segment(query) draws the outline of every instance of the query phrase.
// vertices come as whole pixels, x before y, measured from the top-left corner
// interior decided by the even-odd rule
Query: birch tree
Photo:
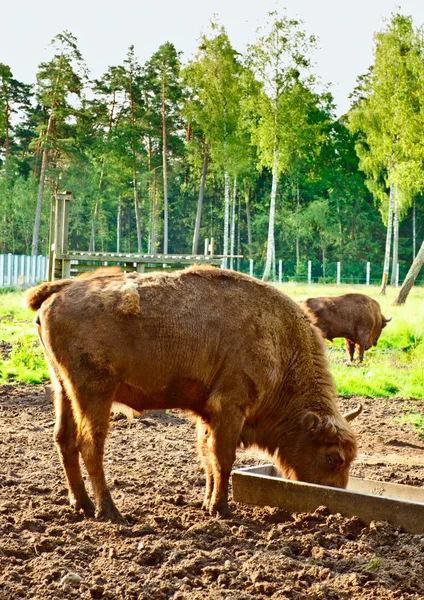
[[[411,181],[405,174],[411,161],[410,127],[409,123],[417,109],[415,100],[417,87],[417,81],[412,68],[417,47],[411,18],[394,13],[385,30],[375,35],[374,63],[366,76],[361,78],[361,82],[356,91],[357,98],[349,115],[349,127],[357,136],[356,148],[360,161],[360,168],[365,172],[367,185],[380,205],[383,218],[387,224],[387,233],[381,289],[381,294],[385,294],[388,281],[394,215],[397,220],[404,210],[397,192],[401,189],[411,190]],[[402,198],[411,198],[411,194],[403,194]],[[394,253],[396,261],[397,244]],[[398,230],[396,225],[394,229],[397,235]]]
[[[187,112],[203,131],[208,150],[208,154],[214,163],[223,171],[224,183],[224,209],[223,258],[222,267],[227,268],[228,261],[226,257],[229,249],[230,195],[229,183],[231,166],[235,164],[236,142],[236,137],[240,108],[240,84],[239,79],[241,68],[236,52],[233,48],[224,27],[212,23],[212,36],[202,36],[198,52],[194,60],[190,61],[183,73],[184,80],[189,90],[189,104],[187,108]]]
[[[424,263],[424,241],[423,241],[419,251],[414,260],[400,289],[398,294],[394,301],[393,300],[393,305],[403,305],[406,301],[408,295],[413,286],[418,275]]]
[[[275,264],[275,240],[274,231],[277,188],[280,175],[288,166],[293,146],[296,142],[296,133],[304,116],[302,102],[299,101],[303,87],[313,86],[313,79],[308,75],[311,64],[310,55],[315,47],[316,41],[314,36],[309,36],[301,29],[302,21],[290,19],[286,16],[279,17],[276,13],[269,13],[270,20],[266,32],[261,32],[258,41],[247,49],[247,65],[262,85],[262,92],[255,102],[258,117],[252,129],[252,139],[257,148],[260,166],[271,170],[272,178],[269,212],[266,261],[262,280],[268,280]]]

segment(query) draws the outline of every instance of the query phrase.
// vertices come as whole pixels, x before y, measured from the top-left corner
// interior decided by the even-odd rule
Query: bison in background
[[[376,345],[382,330],[391,319],[387,319],[382,315],[380,306],[378,302],[366,295],[358,293],[350,293],[336,297],[319,297],[306,299],[301,304],[313,325],[320,330],[322,337],[332,342],[334,338],[345,337],[346,350],[352,363],[356,346],[359,362],[363,361],[365,351]]]
[[[192,267],[178,272],[145,274],[94,274],[85,278],[45,283],[27,292],[27,306],[38,311],[35,321],[50,369],[54,388],[56,417],[55,440],[67,480],[70,503],[76,509],[108,519],[119,520],[120,515],[112,500],[104,475],[103,456],[113,402],[119,402],[137,411],[148,409],[180,409],[191,412],[197,419],[198,452],[207,480],[203,507],[211,513],[229,517],[228,494],[229,479],[238,444],[254,445],[269,452],[284,475],[303,481],[339,487],[347,486],[350,465],[356,454],[355,435],[347,421],[359,414],[360,408],[343,417],[336,405],[336,391],[329,371],[323,342],[297,303],[267,284],[238,273],[211,268]],[[80,455],[84,461],[92,484],[95,506],[88,496],[80,469]]]

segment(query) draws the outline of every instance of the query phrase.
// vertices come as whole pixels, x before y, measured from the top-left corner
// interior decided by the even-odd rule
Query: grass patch
[[[388,288],[386,297],[379,296],[379,288],[375,286],[346,286],[286,283],[276,286],[297,302],[311,296],[328,295],[338,295],[349,292],[360,292],[375,298],[379,302],[386,317],[392,317],[392,320],[383,331],[377,346],[366,352],[363,364],[349,366],[343,340],[339,339],[332,344],[326,342],[331,370],[335,379],[339,394],[343,396],[357,395],[362,396],[397,397],[414,399],[424,397],[424,379],[423,375],[424,349],[424,287],[413,287],[406,303],[403,307],[395,307],[391,305],[399,290]],[[33,323],[34,313],[22,307],[23,293],[14,291],[0,294],[0,383],[23,382],[41,383],[49,378],[48,371]]]
[[[416,287],[412,289],[404,306],[393,308],[392,303],[399,289],[388,288],[385,296],[379,296],[379,286],[358,286],[314,285],[289,283],[275,286],[295,300],[300,302],[308,297],[323,296],[335,296],[351,292],[364,293],[378,301],[386,318],[392,316],[392,320],[383,330],[377,346],[367,351],[362,365],[355,364],[351,366],[348,362],[343,339],[336,339],[333,345],[326,341],[331,370],[336,382],[339,394],[343,396],[357,395],[362,396],[417,398],[424,398],[424,379],[423,374],[424,352],[424,287]]]
[[[48,370],[33,322],[34,313],[24,308],[22,304],[23,296],[22,292],[9,292],[0,295],[0,383],[16,383],[20,382],[31,383],[41,383],[49,378]]]
[[[415,411],[414,407],[408,407],[404,415],[397,421],[401,421],[403,423],[407,423],[412,425],[415,431],[421,439],[424,439],[424,415]]]

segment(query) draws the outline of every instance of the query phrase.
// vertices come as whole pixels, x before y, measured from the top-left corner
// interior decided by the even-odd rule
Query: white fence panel
[[[0,287],[27,287],[46,280],[47,276],[47,258],[41,255],[33,256],[6,254],[0,254]]]

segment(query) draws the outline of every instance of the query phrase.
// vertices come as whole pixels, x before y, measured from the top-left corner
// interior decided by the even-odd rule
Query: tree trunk
[[[198,253],[198,248],[202,215],[204,194],[207,171],[208,159],[208,144],[206,143],[204,147],[204,156],[202,172],[200,185],[196,217],[195,227],[193,239],[192,250],[192,254],[197,255]]]
[[[398,294],[393,303],[394,306],[403,305],[406,301],[408,295],[410,291],[413,286],[416,279],[424,262],[424,241],[423,241],[420,249],[414,260],[402,285],[400,289]]]
[[[248,247],[249,259],[252,260],[252,238],[251,227],[250,208],[249,189],[246,178],[245,181],[245,197],[246,213],[247,229],[248,243]]]
[[[5,161],[7,164],[7,159],[9,154],[10,148],[9,130],[10,126],[10,118],[11,110],[9,104],[6,102],[4,117],[5,123],[5,143],[4,141],[5,149]]]
[[[296,272],[297,274],[299,270],[300,258],[300,247],[299,226],[299,220],[300,204],[300,200],[299,185],[297,182],[296,204]]]
[[[132,135],[132,160],[133,182],[134,207],[136,220],[137,240],[137,249],[138,253],[142,253],[141,225],[137,181],[136,147],[135,136],[135,116],[134,95],[132,74],[132,70],[130,73],[130,100]]]
[[[46,134],[46,138],[42,156],[42,161],[41,166],[37,200],[32,242],[32,255],[35,256],[38,254],[39,238],[39,234],[41,219],[42,202],[43,198],[45,179],[45,175],[48,162],[49,150],[49,138],[53,129],[53,116],[50,114]]]
[[[236,212],[235,209],[236,205],[237,189],[237,180],[235,176],[234,181],[233,188],[232,211],[231,217],[230,238],[230,256],[231,254],[230,263],[230,269],[234,269],[234,259],[233,259],[235,243],[235,216]]]
[[[238,207],[237,229],[237,255],[241,255],[241,226],[240,228],[241,222],[241,201],[240,196],[239,194]],[[237,258],[236,267],[237,271],[241,272],[240,271],[240,258]]]
[[[382,282],[381,286],[380,295],[385,295],[387,285],[389,270],[390,261],[391,241],[393,218],[394,189],[394,184],[391,184],[390,189],[389,199],[388,214],[387,233],[386,238],[385,257],[384,262]]]
[[[412,260],[414,260],[416,256],[416,203],[415,198],[414,196],[413,203],[412,226]]]
[[[136,159],[135,152],[133,148],[133,182],[134,202],[135,214],[136,218],[137,240],[137,248],[138,254],[142,252],[141,226],[140,212],[137,184]]]
[[[224,257],[222,260],[222,268],[225,269],[227,268],[228,242],[229,242],[229,177],[228,172],[229,171],[225,170],[224,177],[224,226],[223,249],[223,253]]]
[[[269,222],[267,246],[267,254],[265,267],[262,279],[264,281],[268,281],[274,261],[275,264],[274,234],[275,209],[278,174],[278,154],[277,149],[274,149],[272,176],[272,184],[270,202]]]
[[[117,214],[117,237],[116,252],[119,253],[120,251],[121,229],[122,215],[122,211],[121,196],[120,196],[118,201]]]
[[[162,123],[163,145],[163,178],[164,210],[164,231],[163,250],[164,254],[168,254],[168,199],[167,176],[166,146],[166,142],[167,140],[166,135],[165,100],[165,85],[164,76],[162,76]]]
[[[103,183],[104,169],[105,160],[103,158],[99,181],[97,198],[96,201],[93,214],[90,240],[89,249],[90,252],[95,252],[96,241],[97,225],[100,209],[100,195]]]
[[[399,236],[399,216],[398,195],[395,190],[394,208],[394,212],[393,219],[394,219],[393,226],[393,251],[392,264],[391,285],[394,286],[396,285],[398,258]]]

